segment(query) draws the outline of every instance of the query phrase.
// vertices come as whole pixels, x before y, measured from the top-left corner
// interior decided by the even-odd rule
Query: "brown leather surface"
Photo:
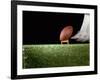
[[[73,32],[73,27],[71,26],[67,26],[63,28],[60,34],[60,41],[69,40],[69,39],[71,36]]]

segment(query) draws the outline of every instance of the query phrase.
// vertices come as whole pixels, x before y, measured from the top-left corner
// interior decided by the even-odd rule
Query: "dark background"
[[[59,44],[60,42],[59,38],[61,30],[66,26],[69,25],[73,26],[74,30],[72,37],[74,35],[80,30],[82,23],[84,15],[84,14],[67,13],[59,13],[53,12],[55,13],[51,12],[43,12],[27,11],[23,11],[23,44]],[[74,40],[70,40],[71,44],[72,43],[76,42]]]

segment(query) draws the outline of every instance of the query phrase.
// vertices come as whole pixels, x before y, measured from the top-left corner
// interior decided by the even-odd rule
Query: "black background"
[[[69,25],[73,26],[74,30],[73,35],[74,35],[80,30],[82,23],[84,15],[84,14],[67,13],[59,13],[53,12],[55,13],[51,12],[44,12],[28,11],[23,11],[23,44],[59,44],[60,42],[59,38],[61,30],[66,26]]]

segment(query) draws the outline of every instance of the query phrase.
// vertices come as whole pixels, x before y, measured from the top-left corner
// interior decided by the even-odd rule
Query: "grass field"
[[[89,65],[89,44],[67,44],[63,45],[59,44],[53,44],[51,45],[23,45],[24,50],[23,53],[23,68],[40,68],[53,67],[57,67],[72,66],[82,66]]]

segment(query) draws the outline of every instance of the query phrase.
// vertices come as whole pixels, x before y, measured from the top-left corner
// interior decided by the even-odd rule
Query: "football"
[[[60,37],[60,41],[70,40],[69,39],[71,38],[73,31],[73,27],[71,26],[67,26],[65,27],[61,30]]]

